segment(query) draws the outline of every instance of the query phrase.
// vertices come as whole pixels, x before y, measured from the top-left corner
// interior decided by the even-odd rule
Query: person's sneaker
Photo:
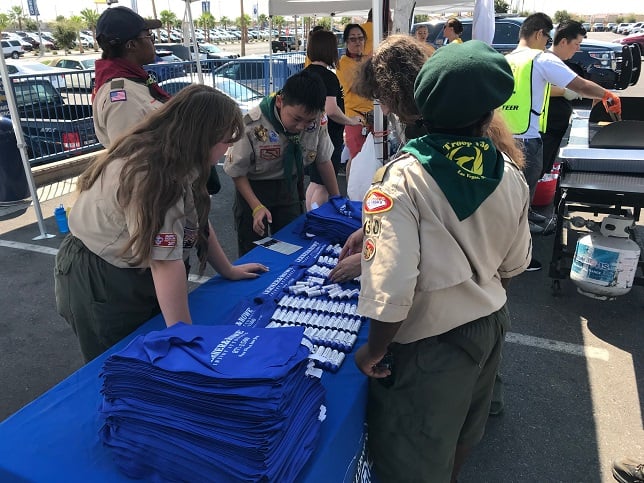
[[[528,214],[528,220],[534,223],[543,223],[549,219],[545,216],[538,213],[534,211],[530,208]]]
[[[530,221],[529,222],[529,227],[530,233],[535,234],[543,234],[545,228],[541,226]]]
[[[537,260],[533,258],[532,258],[529,265],[525,270],[529,272],[541,270],[542,266],[542,264]]]
[[[615,480],[622,483],[644,483],[644,463],[629,458],[625,458],[614,462],[613,461],[612,469],[612,473]]]

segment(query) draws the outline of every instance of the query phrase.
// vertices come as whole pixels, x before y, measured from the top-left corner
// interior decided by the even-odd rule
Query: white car
[[[244,115],[253,107],[259,104],[263,97],[261,93],[242,84],[233,80],[220,76],[214,76],[211,74],[203,74],[204,85],[212,86],[235,100]],[[198,76],[196,74],[189,76],[172,78],[162,82],[159,85],[170,94],[174,95],[184,88],[194,83],[198,83]]]
[[[27,62],[23,61],[19,62],[10,60],[6,60],[8,74],[11,76],[27,76],[48,79],[54,87],[59,90],[66,88],[66,77],[65,79],[66,70],[61,68],[53,67],[37,62]]]
[[[66,80],[68,86],[79,89],[92,90],[94,86],[95,72],[94,74],[95,62],[98,57],[76,56],[54,57],[49,63],[50,66],[60,68],[67,71]],[[70,71],[77,71],[70,73]]]

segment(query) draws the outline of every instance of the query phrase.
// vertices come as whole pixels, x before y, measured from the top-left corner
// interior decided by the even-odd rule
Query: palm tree
[[[79,51],[81,54],[84,53],[84,49],[80,35],[80,31],[85,27],[85,22],[82,16],[74,15],[69,18],[68,22],[70,26],[76,33]]]
[[[15,26],[17,23],[18,30],[22,30],[22,23],[25,18],[25,15],[21,6],[12,6],[9,13],[9,17]]]
[[[7,28],[10,25],[11,21],[10,17],[6,14],[4,13],[0,13],[0,33],[4,32]]]
[[[98,12],[88,8],[84,8],[80,13],[88,29],[92,30],[93,41],[94,47],[94,51],[98,51],[98,45],[96,39],[96,31],[95,33],[97,23],[99,16]]]
[[[262,13],[258,17],[258,21],[261,27],[264,28],[268,25],[268,17],[267,15]]]
[[[215,24],[215,19],[210,12],[204,12],[197,20],[198,25],[206,31],[206,41],[210,43],[210,30]]]
[[[225,30],[227,29],[227,25],[231,22],[229,18],[225,16],[222,16],[220,19],[219,23],[222,25]]]
[[[282,35],[282,29],[285,22],[285,20],[283,16],[274,16],[273,19],[273,26],[278,28],[278,35]]]
[[[162,10],[159,15],[160,15],[159,19],[165,27],[167,32],[168,38],[170,38],[171,30],[174,25],[178,20],[176,15],[172,11],[166,10]]]

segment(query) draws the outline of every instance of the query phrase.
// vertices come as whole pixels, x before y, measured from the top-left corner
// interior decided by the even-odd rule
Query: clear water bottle
[[[58,225],[58,229],[61,234],[65,234],[69,232],[68,222],[67,215],[66,211],[62,204],[57,208],[55,209],[54,213],[57,224]]]

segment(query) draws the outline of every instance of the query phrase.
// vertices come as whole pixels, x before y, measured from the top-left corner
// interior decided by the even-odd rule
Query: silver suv
[[[18,59],[19,57],[24,55],[24,51],[21,43],[17,40],[2,40],[1,42],[4,56],[5,58],[10,57],[14,59]]]

